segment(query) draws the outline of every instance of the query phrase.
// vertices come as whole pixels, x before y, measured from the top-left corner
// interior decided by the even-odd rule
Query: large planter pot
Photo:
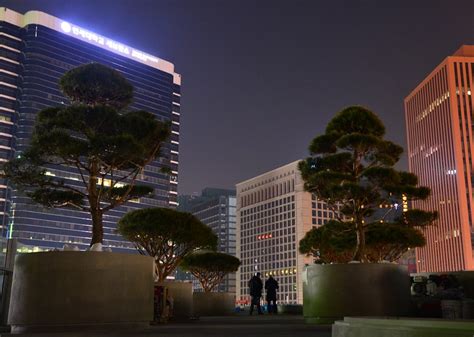
[[[194,315],[199,317],[206,316],[226,316],[234,314],[235,310],[235,293],[216,292],[204,293],[206,292],[193,293]]]
[[[358,264],[351,264],[310,265],[306,267],[303,273],[303,315],[308,323],[329,324],[346,316],[407,316],[410,312],[410,279],[406,267],[393,264]]]
[[[146,256],[105,252],[86,252],[60,251],[23,254],[18,255],[15,260],[8,322],[12,327],[12,333],[60,330],[73,330],[112,324],[116,326],[132,326],[149,324],[153,317],[153,259]]]
[[[173,307],[171,315],[171,318],[177,320],[187,320],[193,316],[193,298],[192,283],[188,282],[172,281],[171,280],[158,283],[156,284],[167,288],[169,293],[172,298],[173,303]]]

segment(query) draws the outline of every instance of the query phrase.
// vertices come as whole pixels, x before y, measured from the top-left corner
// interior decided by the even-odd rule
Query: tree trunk
[[[355,253],[353,259],[355,261],[359,261],[365,263],[367,262],[366,251],[365,232],[362,224],[358,224],[356,232],[357,236],[357,244]]]
[[[154,263],[155,267],[154,270],[155,278],[155,282],[159,282],[160,283],[164,281],[166,279],[164,278],[163,277],[163,272],[161,268],[160,268],[158,264],[159,264],[159,260],[155,259]]]
[[[99,169],[97,162],[92,159],[89,166],[90,172],[88,184],[88,199],[90,208],[90,212],[92,219],[92,235],[91,246],[96,243],[103,243],[103,216],[102,211],[100,208],[100,202],[98,194],[97,185],[97,177]]]
[[[205,293],[209,293],[210,291],[210,287],[211,289],[210,285],[209,285],[206,283],[201,283],[203,290]]]
[[[91,246],[96,243],[103,243],[103,215],[101,211],[97,209],[92,209],[91,207],[92,225],[92,235]]]

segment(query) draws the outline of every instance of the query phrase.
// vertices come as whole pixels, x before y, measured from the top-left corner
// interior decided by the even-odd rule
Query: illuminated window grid
[[[473,103],[472,86],[474,74],[474,46],[464,46],[439,64],[405,99],[405,115],[407,135],[409,170],[418,176],[420,185],[431,187],[431,197],[425,201],[414,202],[412,207],[439,211],[439,218],[435,225],[423,229],[428,243],[425,247],[416,249],[417,272],[442,272],[474,269],[472,228],[474,215],[472,207],[473,203],[472,173],[473,168],[472,151],[473,132],[472,127]]]

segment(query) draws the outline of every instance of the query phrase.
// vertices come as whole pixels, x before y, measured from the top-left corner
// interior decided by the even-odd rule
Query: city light
[[[134,49],[130,47],[87,30],[77,26],[73,25],[66,21],[62,21],[60,25],[62,31],[66,34],[72,35],[80,39],[90,43],[95,44],[102,47],[126,56],[133,58],[142,62],[147,62],[158,63],[159,59],[155,57],[138,50]]]

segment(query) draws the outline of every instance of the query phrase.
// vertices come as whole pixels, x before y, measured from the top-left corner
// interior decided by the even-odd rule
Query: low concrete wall
[[[205,316],[226,316],[234,314],[235,310],[235,293],[219,293],[215,292],[207,293],[202,292],[200,293],[194,293],[193,295],[194,315],[198,317]]]
[[[410,314],[410,279],[406,267],[393,264],[358,264],[351,264],[310,265],[306,267],[303,273],[303,314],[308,323],[327,324],[346,316],[406,316]]]
[[[342,321],[337,321],[332,327],[332,337],[355,337],[366,336],[389,337],[472,337],[474,332],[474,321],[455,321],[424,319],[393,319],[371,318],[357,318],[347,317]]]
[[[277,306],[278,314],[298,315],[302,315],[303,313],[303,306],[298,304],[278,304]]]
[[[85,252],[62,251],[21,254],[16,257],[14,270],[8,323],[12,326],[12,332],[39,331],[56,326],[69,327],[117,323],[134,325],[139,324],[147,324],[153,319],[153,259],[146,256],[105,252]]]
[[[161,286],[167,287],[169,292],[173,299],[173,308],[172,317],[176,319],[190,319],[193,315],[193,298],[192,283],[188,282],[172,281],[165,281],[157,284]]]

